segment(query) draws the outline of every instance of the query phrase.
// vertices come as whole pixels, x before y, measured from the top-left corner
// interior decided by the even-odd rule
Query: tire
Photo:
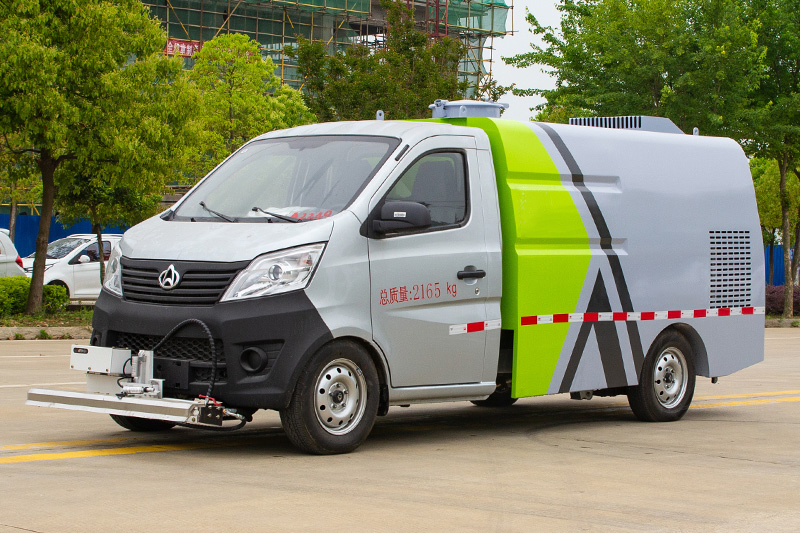
[[[63,288],[65,289],[67,294],[67,298],[70,298],[70,291],[68,286],[62,281],[58,280],[54,280],[46,284],[49,285],[65,287]]]
[[[288,438],[298,448],[308,453],[322,455],[345,453],[355,450],[368,436],[376,418],[379,402],[379,384],[378,375],[372,360],[364,348],[352,341],[334,341],[319,350],[300,374],[288,408],[280,411],[281,421]]]
[[[666,422],[680,420],[688,409],[694,394],[696,375],[691,347],[685,338],[674,330],[661,335],[652,345],[642,367],[638,386],[628,388],[628,402],[636,417],[642,421],[655,422]]]
[[[473,400],[470,402],[477,406],[493,408],[506,407],[513,405],[517,400],[517,398],[511,398],[511,389],[508,385],[504,384],[502,385],[498,385],[498,388],[487,398],[483,400]]]
[[[118,415],[109,415],[117,424],[126,429],[137,432],[155,432],[168,430],[175,426],[175,423],[159,420],[149,419]]]

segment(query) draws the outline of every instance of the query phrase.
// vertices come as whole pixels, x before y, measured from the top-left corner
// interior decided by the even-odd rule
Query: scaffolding
[[[185,56],[187,68],[193,67],[192,54],[201,48],[203,43],[222,33],[243,33],[258,42],[265,57],[271,58],[283,83],[299,88],[302,84],[295,62],[284,54],[284,46],[296,44],[298,36],[325,44],[329,53],[333,54],[358,43],[378,47],[385,43],[386,17],[379,0],[142,0],[169,33],[165,53]],[[447,36],[465,43],[466,53],[459,66],[459,79],[468,81],[473,89],[482,85],[492,76],[493,39],[511,33],[505,29],[511,6],[500,0],[407,0],[407,5],[414,11],[416,26],[435,40]]]

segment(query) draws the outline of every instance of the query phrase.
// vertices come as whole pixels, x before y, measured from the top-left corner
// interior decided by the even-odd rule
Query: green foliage
[[[668,117],[686,132],[697,126],[702,133],[710,135],[724,134],[738,137],[743,134],[740,116],[763,73],[764,48],[757,43],[758,21],[747,19],[740,0],[561,0],[558,8],[562,14],[560,31],[540,24],[532,13],[526,17],[532,32],[543,40],[543,46],[532,44],[532,51],[504,59],[507,63],[520,67],[542,66],[556,77],[556,88],[551,90],[531,89],[514,91],[518,94],[537,94],[545,97],[546,103],[537,108],[547,114],[560,107],[569,112],[558,111],[557,115],[583,116],[588,114],[605,116],[637,114]]]
[[[24,313],[31,283],[29,277],[19,276],[14,277],[4,277],[0,278],[0,316],[7,316]],[[69,301],[67,296],[65,287],[57,286],[44,286],[43,309],[46,313],[56,313],[65,309]]]
[[[782,225],[782,216],[779,185],[780,177],[778,166],[774,159],[752,158],[750,162],[751,173],[753,178],[761,225],[766,229],[770,231],[775,228],[780,229]],[[796,180],[789,180],[786,185],[789,201],[789,217],[792,228],[798,222],[798,208],[800,204],[800,183]]]
[[[52,339],[52,336],[44,329],[40,329],[39,333],[34,337],[35,339],[42,340],[48,340]]]
[[[219,36],[208,42],[194,56],[195,62],[193,70],[188,74],[196,95],[182,101],[184,106],[193,108],[194,119],[187,133],[193,142],[185,172],[192,182],[201,178],[231,153],[251,138],[269,131],[313,122],[314,118],[305,105],[299,92],[287,86],[281,86],[271,59],[263,58],[257,42],[242,34],[229,34]]]
[[[0,278],[0,316],[22,313],[25,309],[30,283],[30,279],[21,275],[16,277],[6,277]]]
[[[45,285],[43,288],[43,303],[42,308],[45,313],[50,314],[55,314],[65,310],[70,301],[68,296],[66,287],[59,285]]]
[[[328,55],[326,45],[321,42],[312,42],[299,37],[297,47],[287,47],[286,54],[298,60],[298,68],[304,80],[305,97],[309,107],[320,121],[357,120],[374,119],[377,110],[383,110],[387,119],[427,118],[431,115],[428,106],[438,99],[458,99],[464,97],[468,83],[458,81],[458,65],[465,49],[461,43],[448,38],[430,41],[427,35],[414,27],[413,15],[402,2],[394,0],[381,0],[381,6],[387,10],[388,35],[385,49],[374,50],[365,45],[351,46],[344,52]],[[490,94],[498,88],[486,87]]]
[[[33,155],[29,153],[14,153],[8,147],[22,144],[17,134],[7,134],[5,138],[0,141],[0,203],[34,203],[39,201],[41,197],[41,182]]]
[[[164,179],[164,173],[174,172],[176,155],[182,154],[184,141],[181,132],[188,109],[175,104],[182,89],[180,61],[162,56],[165,35],[140,0],[11,0],[0,3],[0,131],[4,139],[18,134],[17,144],[7,146],[13,153],[31,153],[42,179],[42,210],[28,311],[35,312],[40,308],[45,251],[56,191],[60,185],[68,193],[100,186],[123,186]],[[85,180],[95,180],[90,186]]]

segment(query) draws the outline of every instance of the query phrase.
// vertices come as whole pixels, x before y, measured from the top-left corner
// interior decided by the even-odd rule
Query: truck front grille
[[[210,346],[207,338],[172,337],[165,342],[154,355],[158,357],[190,361],[198,361],[211,362]],[[117,333],[113,341],[115,347],[130,349],[135,353],[141,350],[150,350],[164,337],[149,335],[126,333]],[[224,349],[222,340],[214,339],[215,350],[218,363],[224,363]]]
[[[170,390],[187,390],[190,382],[210,382],[212,374],[212,368],[210,348],[207,338],[172,337],[163,344],[154,355],[155,363],[154,378],[165,379],[165,387]],[[112,333],[113,345],[117,347],[130,349],[134,354],[140,350],[150,350],[164,337],[118,332]],[[216,382],[224,382],[227,378],[227,373],[223,342],[218,339],[214,339],[217,363]]]
[[[164,305],[199,306],[210,306],[216,303],[239,272],[247,266],[248,262],[226,263],[200,262],[177,262],[123,259],[122,258],[122,280],[123,296],[126,301]],[[159,285],[159,275],[171,266],[180,274],[180,280],[174,289],[166,290]]]

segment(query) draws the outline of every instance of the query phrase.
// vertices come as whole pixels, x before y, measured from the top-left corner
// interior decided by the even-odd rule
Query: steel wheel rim
[[[358,365],[347,359],[337,359],[327,364],[317,377],[314,395],[315,411],[318,420],[322,428],[334,435],[342,435],[348,433],[357,426],[363,416],[366,406],[367,389],[364,374]]]
[[[655,396],[660,405],[666,408],[672,408],[680,404],[685,396],[688,383],[687,374],[687,366],[684,354],[678,348],[670,347],[664,350],[656,360],[653,372],[653,384]]]

